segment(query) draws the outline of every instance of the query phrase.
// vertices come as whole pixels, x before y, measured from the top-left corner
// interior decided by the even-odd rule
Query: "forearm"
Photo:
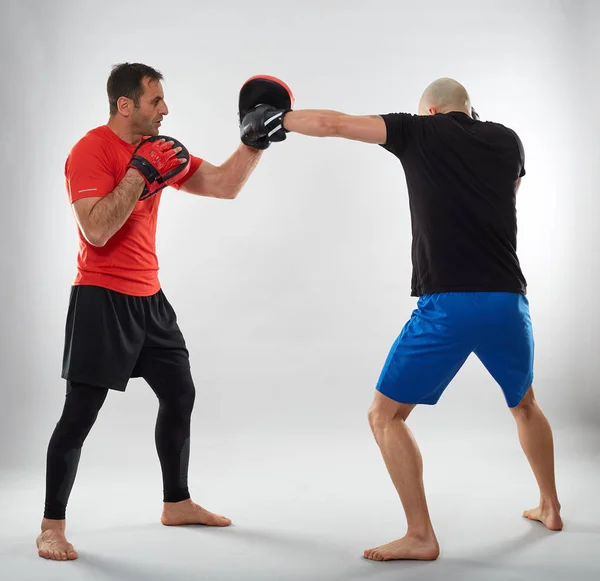
[[[288,112],[284,118],[284,128],[289,131],[316,137],[324,137],[337,135],[336,134],[337,121],[346,114],[340,112],[329,110],[300,110]]]
[[[221,182],[220,187],[221,197],[232,199],[236,197],[256,167],[262,155],[262,151],[251,148],[242,143],[238,148],[219,168],[221,176]]]
[[[131,214],[139,198],[145,183],[139,172],[134,169],[130,168],[115,189],[96,203],[89,214],[89,223],[90,231],[94,233],[94,238],[102,245],[106,243],[123,225]]]

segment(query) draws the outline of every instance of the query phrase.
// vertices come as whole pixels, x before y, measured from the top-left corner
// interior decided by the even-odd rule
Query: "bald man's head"
[[[453,79],[449,78],[440,78],[429,85],[424,91],[419,104],[419,115],[431,115],[439,113],[447,113],[453,111],[460,111],[470,115],[471,111],[470,97],[465,87]]]

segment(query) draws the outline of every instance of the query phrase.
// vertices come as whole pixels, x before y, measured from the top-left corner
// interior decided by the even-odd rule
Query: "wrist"
[[[131,180],[132,184],[142,187],[146,184],[145,180],[140,171],[135,168],[130,166],[127,170],[125,177]]]
[[[254,156],[261,155],[263,151],[264,150],[258,147],[254,147],[250,145],[243,143],[242,142],[241,147],[244,149],[250,154]]]
[[[293,113],[293,110],[288,110],[283,113],[281,122],[282,122],[283,129],[287,132],[291,131],[290,126],[289,128],[290,119],[289,115]]]

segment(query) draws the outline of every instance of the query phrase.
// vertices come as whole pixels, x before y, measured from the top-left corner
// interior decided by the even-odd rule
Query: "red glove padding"
[[[186,148],[178,141],[171,137],[159,135],[144,140],[137,146],[127,167],[135,168],[142,176],[146,184],[140,196],[140,200],[148,199],[159,191],[185,176],[190,166],[190,156]],[[176,147],[182,147],[179,153],[174,152]],[[186,163],[181,163],[182,158]]]

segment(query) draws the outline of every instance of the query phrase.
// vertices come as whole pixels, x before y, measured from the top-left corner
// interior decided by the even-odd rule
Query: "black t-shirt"
[[[526,281],[521,270],[517,254],[516,181],[525,174],[523,145],[515,132],[498,123],[476,121],[460,111],[430,116],[420,116],[403,113],[382,115],[387,127],[387,142],[382,146],[398,158],[404,169],[408,189],[412,226],[412,272],[411,296],[443,292],[503,292],[526,293]]]

